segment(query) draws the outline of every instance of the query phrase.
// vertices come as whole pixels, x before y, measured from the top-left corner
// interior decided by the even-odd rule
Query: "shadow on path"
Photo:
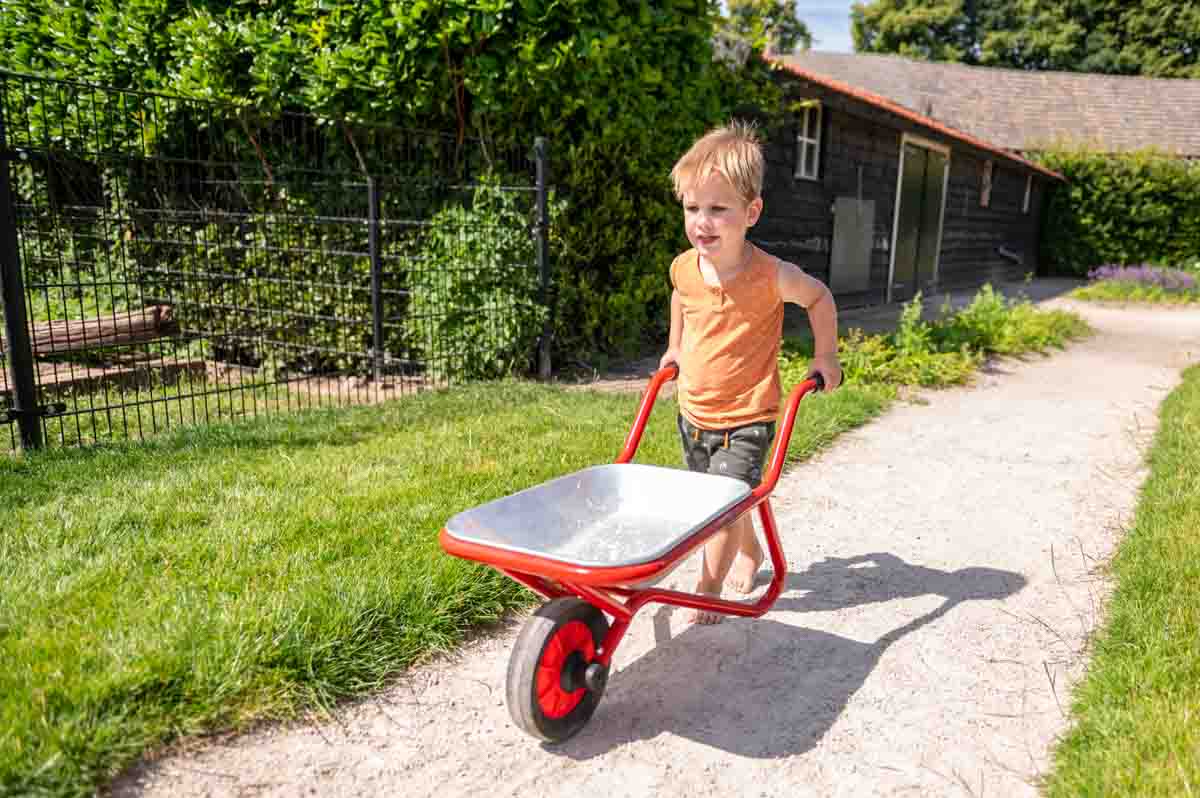
[[[611,676],[608,691],[587,729],[571,741],[546,748],[580,761],[600,756],[631,741],[651,739],[668,732],[740,756],[775,758],[807,752],[824,736],[891,644],[943,616],[963,601],[1001,600],[1019,591],[1027,582],[1020,574],[988,568],[966,568],[950,572],[911,564],[889,553],[879,553],[846,559],[825,559],[803,572],[788,574],[784,592],[771,612],[827,611],[928,595],[942,596],[945,600],[934,609],[868,643],[765,618],[728,620],[716,626],[692,626],[670,639],[667,620],[673,609],[661,606],[654,617],[656,648]]]

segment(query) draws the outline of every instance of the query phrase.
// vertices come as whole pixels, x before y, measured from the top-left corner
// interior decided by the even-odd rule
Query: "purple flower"
[[[1134,266],[1112,265],[1104,265],[1089,271],[1088,276],[1091,281],[1107,281],[1124,282],[1159,287],[1169,292],[1195,291],[1197,284],[1195,276],[1180,270],[1143,264]]]

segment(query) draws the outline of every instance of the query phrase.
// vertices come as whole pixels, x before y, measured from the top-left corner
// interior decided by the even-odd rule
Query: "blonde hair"
[[[726,125],[713,129],[697,140],[677,162],[671,171],[675,194],[681,201],[686,191],[715,172],[726,178],[738,194],[748,203],[761,196],[765,168],[763,152],[756,128],[752,123],[733,121]]]

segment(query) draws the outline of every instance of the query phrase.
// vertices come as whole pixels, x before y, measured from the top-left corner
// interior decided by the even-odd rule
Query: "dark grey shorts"
[[[677,421],[682,443],[685,463],[691,471],[727,476],[745,481],[753,490],[761,482],[763,465],[775,434],[776,422],[760,422],[723,430],[705,430],[696,427],[680,414]]]

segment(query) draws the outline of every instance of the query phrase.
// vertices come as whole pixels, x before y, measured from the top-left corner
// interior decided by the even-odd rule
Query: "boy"
[[[678,363],[679,428],[686,462],[690,470],[732,476],[757,488],[782,399],[777,359],[781,344],[784,301],[799,304],[807,310],[816,348],[810,374],[821,374],[829,391],[839,386],[842,374],[837,354],[836,306],[827,287],[790,263],[779,260],[746,241],[746,231],[758,221],[763,207],[761,193],[765,166],[761,148],[752,126],[735,122],[700,137],[671,170],[675,192],[682,202],[686,235],[693,248],[675,258],[670,269],[672,287],[669,347],[660,360],[660,368],[672,362]],[[764,557],[749,512],[706,541],[697,593],[719,595],[732,566],[730,585],[737,593],[750,594]],[[699,623],[718,623],[723,616],[711,612],[695,611],[690,619]]]

